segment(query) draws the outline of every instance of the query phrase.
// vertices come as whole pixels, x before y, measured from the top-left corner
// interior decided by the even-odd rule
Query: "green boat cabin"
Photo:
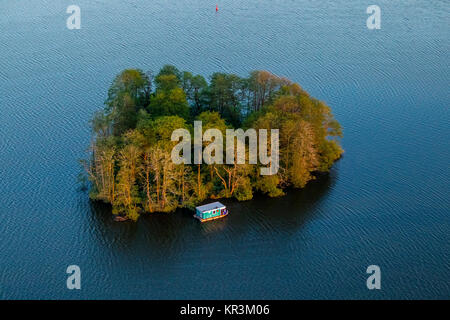
[[[196,207],[195,214],[194,218],[195,217],[201,221],[206,221],[215,219],[220,218],[227,215],[228,213],[226,206],[219,202],[215,202],[213,203],[207,204],[200,206]]]

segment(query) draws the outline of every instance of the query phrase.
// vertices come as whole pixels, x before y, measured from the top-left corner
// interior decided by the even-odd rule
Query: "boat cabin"
[[[224,217],[228,214],[228,210],[227,210],[225,205],[224,205],[219,202],[216,202],[208,204],[196,207],[195,213],[194,217],[198,219],[202,222],[213,220]]]

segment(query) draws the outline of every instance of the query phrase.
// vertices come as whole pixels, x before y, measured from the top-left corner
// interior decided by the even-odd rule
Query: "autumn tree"
[[[91,161],[82,160],[81,162],[88,176],[89,181],[91,181],[93,187],[91,189],[90,196],[92,199],[99,200],[109,203],[113,202],[115,198],[115,170],[117,149],[112,138],[108,139],[103,139],[93,143],[90,150],[92,159]]]
[[[155,77],[138,69],[126,69],[116,77],[110,87],[104,109],[95,113],[91,121],[93,136],[88,159],[81,161],[91,185],[90,192],[91,199],[113,204],[113,213],[135,220],[144,212],[171,212],[180,207],[191,208],[208,198],[234,197],[238,200],[252,199],[254,190],[274,197],[283,195],[286,187],[304,188],[320,172],[327,172],[343,152],[339,140],[342,136],[342,129],[325,103],[312,97],[298,84],[266,71],[254,71],[246,78],[224,73],[213,73],[208,83],[203,76],[180,70],[171,65],[165,65]],[[279,168],[276,174],[260,176],[260,169],[267,167],[267,163],[249,163],[250,156],[248,145],[243,146],[246,160],[239,163],[236,136],[233,144],[226,143],[227,129],[240,128],[266,129],[269,134],[273,128],[279,130]],[[181,141],[172,141],[172,135],[178,128],[194,134],[193,119],[202,122],[202,147],[200,151],[203,163],[175,163],[172,158],[172,150]],[[231,163],[216,162],[216,158],[225,158],[225,154],[233,154],[235,162]],[[195,158],[196,149],[192,150],[193,139],[188,139],[190,154]],[[270,138],[265,152],[268,156],[272,149]]]

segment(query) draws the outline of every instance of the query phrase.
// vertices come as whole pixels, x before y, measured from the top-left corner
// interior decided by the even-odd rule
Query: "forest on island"
[[[342,136],[341,126],[334,118],[330,108],[325,103],[310,96],[299,84],[265,71],[252,71],[246,79],[235,74],[213,73],[207,81],[203,76],[181,71],[171,65],[166,65],[156,75],[136,69],[125,70],[116,76],[109,89],[104,108],[95,113],[91,121],[93,135],[87,159],[80,160],[89,181],[91,199],[112,204],[113,213],[136,221],[141,214],[156,212],[171,212],[180,207],[192,208],[207,199],[234,198],[241,201],[252,199],[254,193],[259,192],[272,197],[282,196],[286,187],[302,188],[320,172],[328,172],[333,164],[343,153],[339,140]],[[201,120],[203,132],[211,128],[219,129],[224,135],[227,128],[279,129],[279,171],[273,175],[259,175],[260,164],[191,164],[173,164],[170,153],[177,142],[171,141],[172,131],[183,127],[193,133],[193,120]]]

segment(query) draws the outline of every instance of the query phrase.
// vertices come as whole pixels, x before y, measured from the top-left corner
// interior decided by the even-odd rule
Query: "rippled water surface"
[[[88,0],[62,1],[39,0],[30,2],[0,1],[0,298],[191,298],[196,299],[219,298],[448,298],[450,294],[450,208],[449,191],[450,173],[449,48],[450,5],[448,1],[376,1],[382,10],[382,30],[367,30],[365,10],[373,1],[308,1],[230,0],[218,1],[220,10],[216,14],[214,1],[150,1]],[[89,202],[86,194],[77,188],[78,158],[82,158],[90,139],[88,121],[94,111],[102,107],[107,89],[115,74],[128,67],[157,70],[165,63],[206,76],[215,71],[232,72],[244,76],[252,69],[266,69],[297,81],[314,96],[328,103],[343,126],[345,155],[334,167],[330,175],[312,183],[305,190],[289,192],[284,198],[272,199],[258,196],[252,201],[240,203],[227,201],[231,215],[222,220],[201,225],[186,212],[145,217],[136,224],[113,224],[108,208]],[[380,265],[382,272],[382,291],[369,291],[366,287],[366,267],[372,264]],[[66,7],[74,2],[82,9],[82,30],[66,30]],[[66,266],[78,264],[82,271],[82,291],[66,290]]]

